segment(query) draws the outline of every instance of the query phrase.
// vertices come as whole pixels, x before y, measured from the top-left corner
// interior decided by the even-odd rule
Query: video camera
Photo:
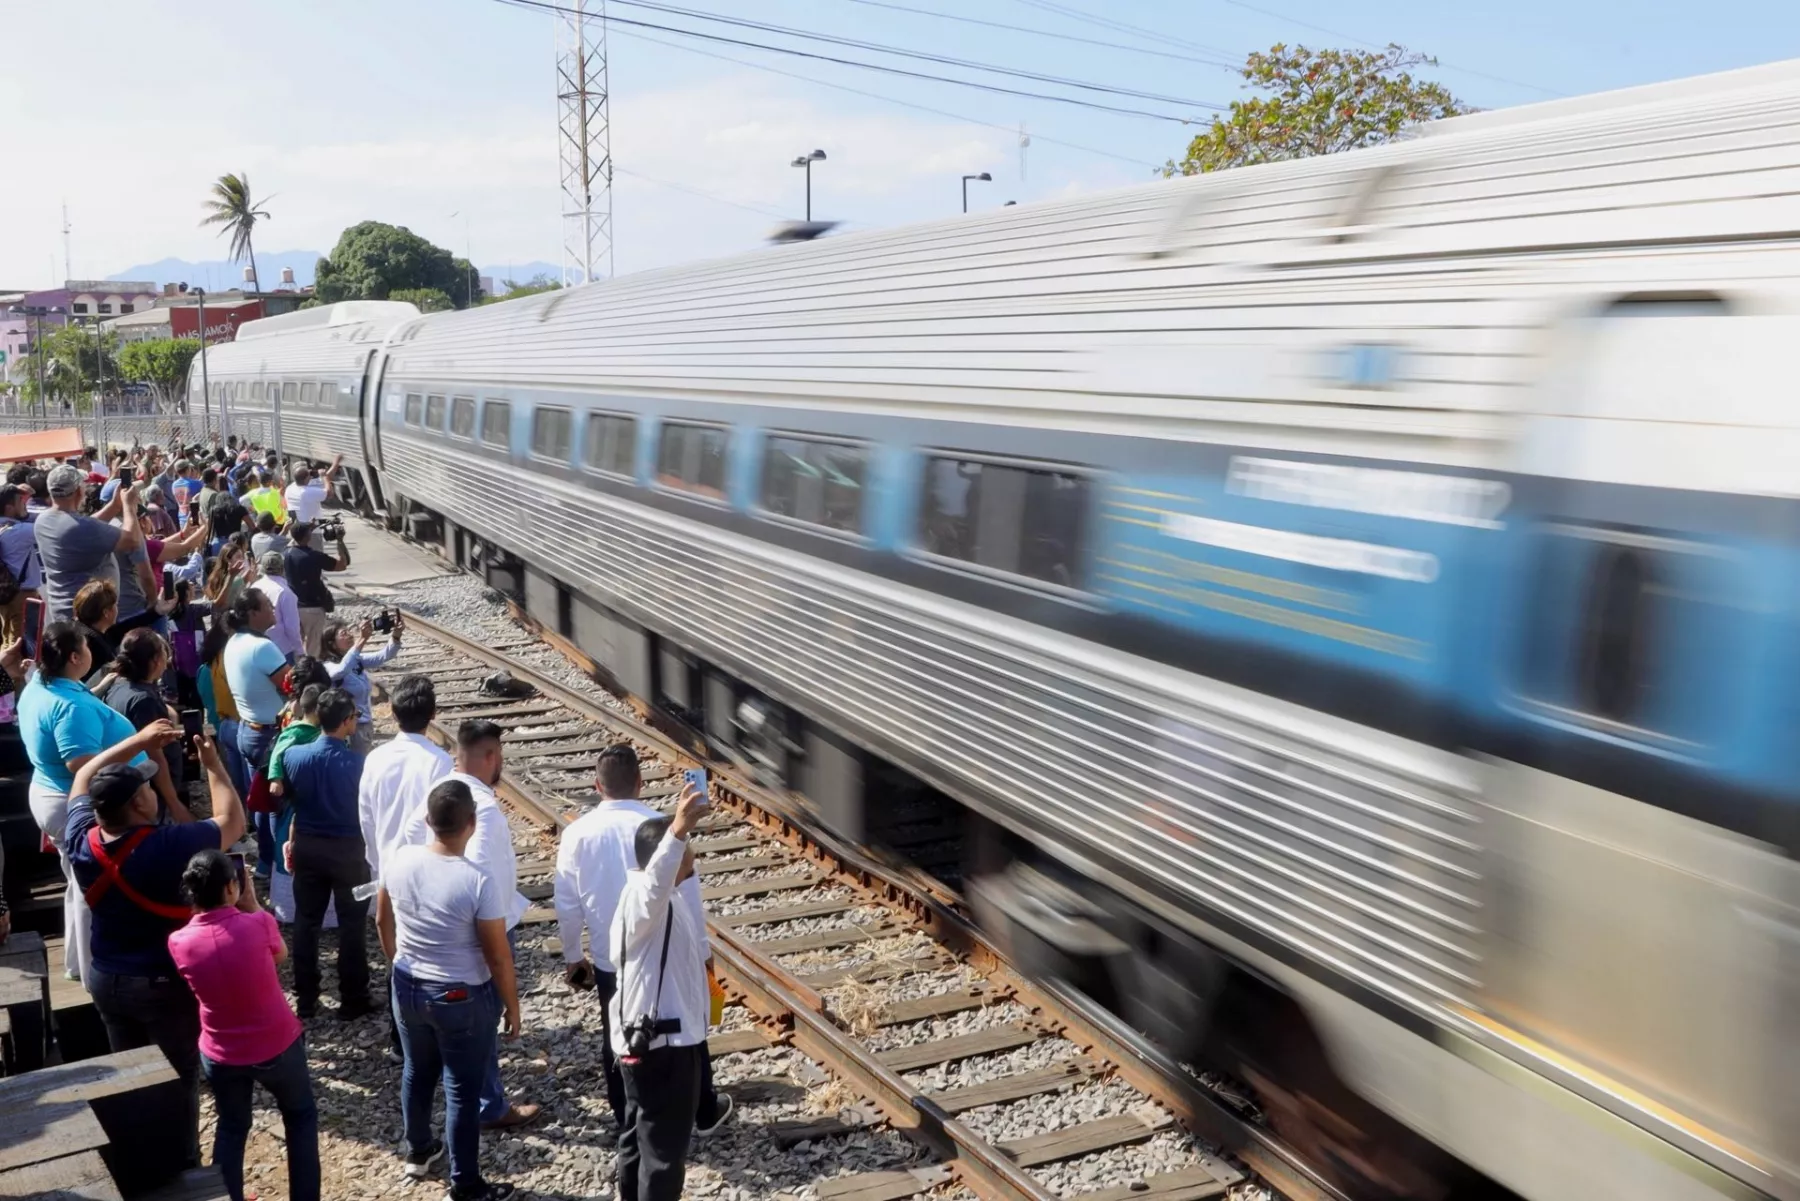
[[[345,534],[343,519],[338,516],[321,516],[314,522],[314,528],[323,537],[329,540],[343,541]]]

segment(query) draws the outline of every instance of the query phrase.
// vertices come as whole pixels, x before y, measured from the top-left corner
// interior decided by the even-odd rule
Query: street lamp
[[[813,162],[824,161],[827,157],[825,152],[821,149],[815,149],[808,154],[804,154],[792,160],[791,166],[798,168],[804,168],[806,172],[806,221],[810,223],[812,219],[811,206],[810,170]]]
[[[198,329],[200,344],[199,355],[202,373],[204,412],[204,430],[210,434],[213,428],[210,402],[211,398],[207,363],[204,304],[205,289],[197,286],[190,290],[197,300],[198,310]]]
[[[961,176],[962,198],[962,210],[965,215],[968,211],[967,184],[971,180],[991,182],[992,178],[991,174],[987,172],[976,174],[965,174]]]

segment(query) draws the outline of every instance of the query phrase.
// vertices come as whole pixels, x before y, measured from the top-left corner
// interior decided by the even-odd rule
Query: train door
[[[1707,1160],[1741,1162],[1744,1150],[1771,1166],[1796,1152],[1795,1054],[1796,952],[1792,734],[1780,725],[1794,716],[1795,508],[1799,415],[1779,387],[1778,350],[1800,330],[1792,320],[1747,317],[1714,297],[1619,303],[1559,330],[1546,377],[1521,418],[1509,620],[1499,648],[1497,755],[1485,782],[1486,921],[1480,1023],[1569,1085]]]

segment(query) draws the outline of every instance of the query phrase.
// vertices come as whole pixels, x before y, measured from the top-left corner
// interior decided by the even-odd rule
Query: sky
[[[656,2],[1157,94],[1155,102],[1058,88],[702,22],[610,0],[609,15],[1033,90],[1050,90],[1164,115],[1146,118],[987,92],[612,24],[607,36],[615,181],[613,271],[621,274],[757,248],[777,221],[801,215],[804,179],[789,161],[816,148],[828,156],[813,168],[814,214],[852,231],[956,216],[963,172],[993,175],[968,186],[971,209],[1147,183],[1223,105],[1246,94],[1230,65],[1276,42],[1345,47],[1396,42],[1439,58],[1434,76],[1468,103],[1492,109],[1800,56],[1800,5],[1774,0],[1697,4],[1656,0],[1518,0],[1473,5],[1421,0],[716,0]],[[345,226],[370,218],[407,226],[483,266],[561,258],[554,15],[492,0],[242,0],[231,7],[172,0],[92,0],[79,4],[0,0],[5,32],[0,88],[7,170],[0,191],[0,289],[49,286],[64,279],[62,205],[67,201],[73,278],[96,278],[160,258],[223,259],[225,240],[198,224],[209,182],[226,172],[245,172],[272,216],[256,230],[261,251],[329,250]],[[1020,28],[1006,29],[949,20],[943,13]]]

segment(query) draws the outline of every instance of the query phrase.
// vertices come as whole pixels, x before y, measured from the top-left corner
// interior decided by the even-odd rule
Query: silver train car
[[[1785,361],[1800,319],[1800,66],[1781,66],[1447,121],[1407,143],[746,255],[460,313],[405,319],[344,342],[334,452],[361,386],[360,460],[388,508],[511,582],[530,609],[648,696],[774,772],[851,837],[873,837],[902,780],[921,781],[971,817],[970,894],[1023,955],[1068,977],[1179,1054],[1227,1059],[1275,1119],[1333,1156],[1365,1193],[1437,1197],[1447,1187],[1387,1137],[1397,1131],[1533,1201],[1800,1198],[1799,799],[1791,718],[1800,712],[1800,422]],[[269,322],[244,328],[233,387],[298,378]]]
[[[246,442],[260,443],[291,459],[327,462],[342,454],[351,501],[366,508],[377,507],[370,461],[362,440],[362,413],[373,382],[378,353],[391,333],[420,313],[412,304],[383,301],[357,301],[313,308],[247,323],[232,342],[206,348],[204,365],[197,361],[190,369],[187,390],[188,414],[211,412]]]

